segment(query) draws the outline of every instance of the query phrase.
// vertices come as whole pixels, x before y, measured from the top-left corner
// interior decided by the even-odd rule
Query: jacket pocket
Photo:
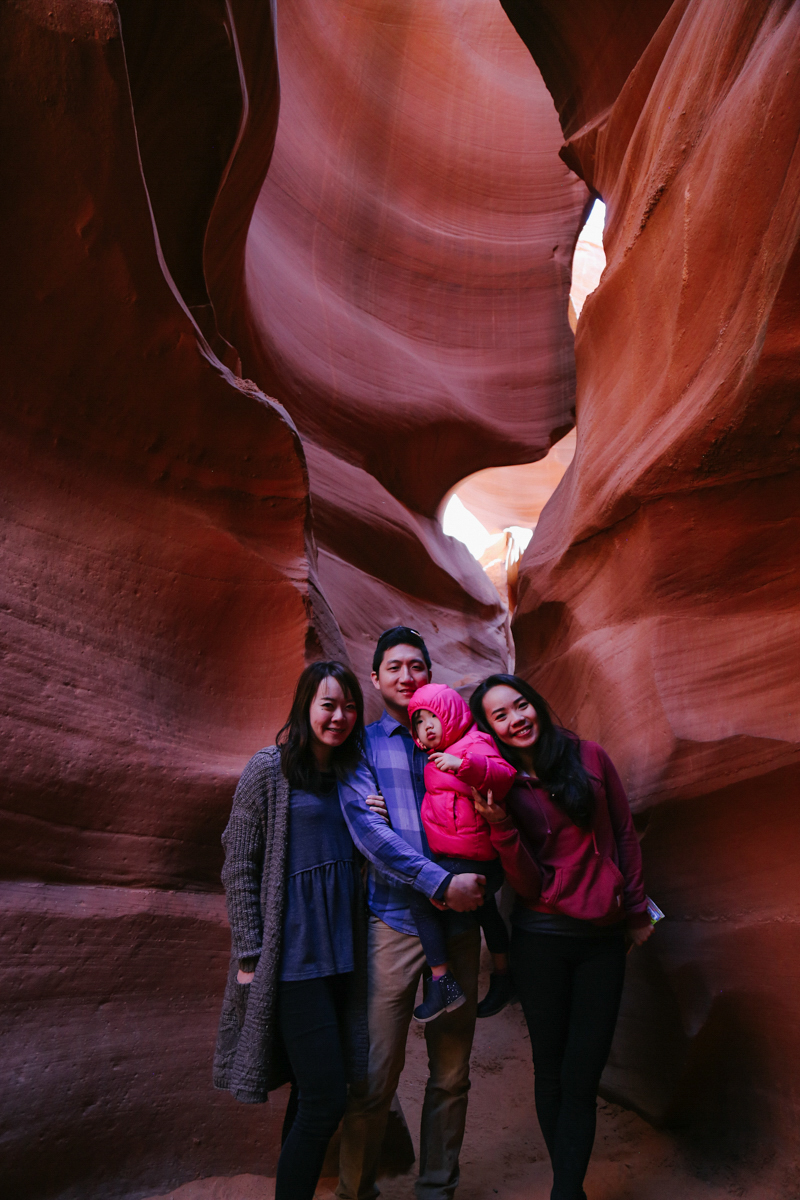
[[[539,867],[542,874],[542,886],[540,894],[539,901],[549,908],[556,908],[561,890],[561,877],[563,872],[563,868],[551,868],[549,871],[547,866],[543,864]],[[553,872],[548,882],[547,877],[551,870]]]
[[[622,874],[612,859],[605,855],[593,854],[590,858],[574,868],[557,868],[553,885],[544,899],[547,904],[556,908],[562,914],[601,925],[621,919],[624,914],[623,899],[625,882]]]
[[[452,824],[453,831],[456,835],[465,834],[473,834],[477,828],[476,814],[473,804],[459,793],[453,793],[451,798]]]

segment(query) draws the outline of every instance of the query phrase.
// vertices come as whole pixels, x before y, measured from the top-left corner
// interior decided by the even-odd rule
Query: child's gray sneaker
[[[466,997],[450,970],[437,979],[431,978],[428,982],[425,997],[422,1003],[414,1009],[414,1019],[421,1023],[430,1022],[443,1013],[451,1011],[461,1006],[466,1001]]]

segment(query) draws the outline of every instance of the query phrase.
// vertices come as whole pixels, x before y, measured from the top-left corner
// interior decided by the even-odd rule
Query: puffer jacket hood
[[[413,714],[416,710],[425,709],[434,713],[442,723],[444,736],[442,749],[449,747],[459,740],[475,722],[468,705],[456,691],[447,685],[432,683],[421,686],[415,693],[408,704],[409,717],[413,719]]]
[[[436,753],[431,753],[424,771],[426,791],[421,807],[421,816],[429,847],[433,853],[483,861],[495,858],[498,852],[493,847],[489,825],[476,811],[472,799],[472,787],[483,793],[491,790],[496,800],[501,803],[514,780],[515,770],[501,755],[491,736],[479,730],[466,703],[453,688],[441,684],[429,684],[417,689],[409,704],[409,715],[420,709],[427,709],[438,717],[443,727],[443,745],[439,748],[462,761],[457,771],[441,770],[435,764]]]

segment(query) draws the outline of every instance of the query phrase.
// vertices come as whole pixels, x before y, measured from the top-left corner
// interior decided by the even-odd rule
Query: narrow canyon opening
[[[556,489],[574,456],[577,432],[575,428],[553,445],[544,458],[532,463],[484,469],[457,483],[440,506],[440,519],[445,533],[462,541],[482,567],[512,614],[515,608],[519,561],[532,538],[542,510]],[[595,199],[577,238],[571,266],[571,283],[568,302],[569,324],[574,336],[587,297],[597,288],[606,264],[603,242],[605,206],[600,199]]]

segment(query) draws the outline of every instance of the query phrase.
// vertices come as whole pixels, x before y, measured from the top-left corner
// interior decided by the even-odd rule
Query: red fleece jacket
[[[582,741],[580,747],[583,763],[595,780],[596,807],[592,830],[583,830],[574,825],[551,799],[537,779],[518,777],[505,802],[510,817],[492,827],[492,840],[499,853],[506,876],[527,907],[539,912],[560,913],[605,925],[626,915],[631,926],[645,926],[649,920],[643,877],[641,852],[623,785],[607,753],[597,743]],[[615,871],[618,885],[614,893]]]
[[[502,801],[508,792],[515,776],[515,769],[502,757],[492,737],[478,730],[468,706],[459,694],[445,684],[428,684],[416,690],[409,704],[409,716],[418,709],[426,709],[434,713],[442,723],[444,735],[443,744],[439,749],[462,758],[462,765],[455,774],[441,771],[430,761],[424,771],[426,792],[421,809],[422,820],[430,848],[434,853],[479,860],[489,860],[497,857],[488,823],[475,810],[471,797],[472,786],[483,793],[492,790],[495,801]]]

